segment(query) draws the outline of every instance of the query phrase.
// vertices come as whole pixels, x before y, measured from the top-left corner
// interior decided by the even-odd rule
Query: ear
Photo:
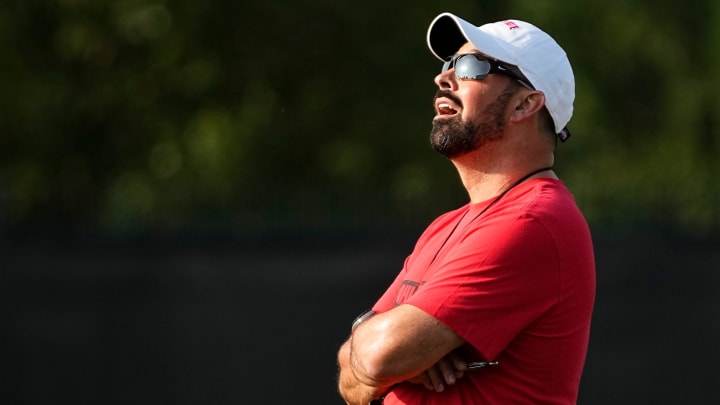
[[[524,121],[538,114],[545,105],[545,97],[543,93],[538,91],[532,91],[528,90],[528,91],[520,93],[521,97],[515,99],[515,107],[510,118],[510,122],[517,123]]]

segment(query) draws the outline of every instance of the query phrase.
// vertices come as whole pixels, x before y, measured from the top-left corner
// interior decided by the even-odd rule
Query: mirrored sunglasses
[[[497,61],[489,59],[483,55],[478,53],[470,53],[466,54],[453,55],[444,62],[441,72],[445,72],[454,67],[454,72],[457,78],[463,80],[482,80],[490,74],[494,73],[498,73],[506,75],[518,81],[524,86],[530,89],[535,89],[527,81],[519,76]]]

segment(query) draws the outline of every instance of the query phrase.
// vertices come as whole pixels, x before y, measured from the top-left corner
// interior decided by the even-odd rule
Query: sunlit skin
[[[537,116],[544,106],[544,95],[540,92],[522,88],[511,98],[505,113],[506,124],[502,141],[488,143],[473,152],[451,159],[458,171],[464,186],[468,191],[471,203],[477,203],[488,199],[498,194],[510,184],[530,171],[542,167],[551,167],[554,161],[553,147],[540,133],[540,124]],[[490,74],[483,80],[461,80],[456,78],[452,69],[435,76],[435,82],[439,89],[450,91],[459,104],[449,98],[441,97],[435,101],[436,113],[434,120],[448,119],[458,115],[465,121],[481,116],[485,108],[503,92],[509,82],[515,80],[503,74]],[[479,52],[469,43],[462,46],[457,52],[458,54]],[[534,176],[558,178],[552,172],[547,171]],[[443,107],[446,103],[457,111],[448,113]]]
[[[481,148],[486,144],[501,139],[506,126],[505,113],[513,95],[519,87],[518,83],[510,82],[503,92],[492,102],[486,106],[481,116],[468,120],[464,120],[449,103],[441,102],[436,106],[443,118],[433,120],[430,141],[434,149],[446,157],[452,159]],[[436,100],[442,98],[453,100],[459,105],[461,104],[449,90],[437,90]]]
[[[459,118],[464,122],[492,121],[500,115],[500,132],[491,142],[481,142],[478,148],[450,158],[457,170],[473,204],[496,196],[518,179],[539,168],[552,166],[554,146],[541,131],[538,116],[544,105],[544,94],[523,87],[511,93],[500,112],[489,108],[505,91],[514,79],[502,74],[491,74],[482,80],[460,80],[455,77],[453,68],[435,77],[435,83],[444,96],[435,99],[435,123]],[[441,392],[449,385],[457,384],[464,378],[468,359],[457,357],[456,350],[466,342],[452,330],[425,312],[411,305],[404,304],[364,321],[343,345],[338,354],[340,393],[349,405],[367,405],[369,401],[382,395],[395,384],[403,382],[423,384],[429,389]],[[472,53],[477,51],[471,44],[465,44],[456,53]],[[551,170],[536,173],[533,177],[557,178]],[[489,134],[474,134],[480,138]]]

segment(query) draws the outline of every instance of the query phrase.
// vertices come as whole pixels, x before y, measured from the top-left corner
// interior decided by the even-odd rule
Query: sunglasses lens
[[[485,60],[479,59],[474,55],[463,55],[456,60],[455,65],[455,75],[460,79],[464,79],[481,80],[489,74],[491,67],[490,63]]]

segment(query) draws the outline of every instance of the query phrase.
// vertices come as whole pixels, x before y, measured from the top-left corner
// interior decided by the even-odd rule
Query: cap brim
[[[435,18],[431,23],[427,35],[427,43],[432,53],[440,60],[445,61],[450,56],[454,55],[465,43],[469,42],[479,51],[495,59],[509,63],[516,64],[511,56],[498,41],[495,37],[482,31],[476,26],[450,13],[442,13]]]

